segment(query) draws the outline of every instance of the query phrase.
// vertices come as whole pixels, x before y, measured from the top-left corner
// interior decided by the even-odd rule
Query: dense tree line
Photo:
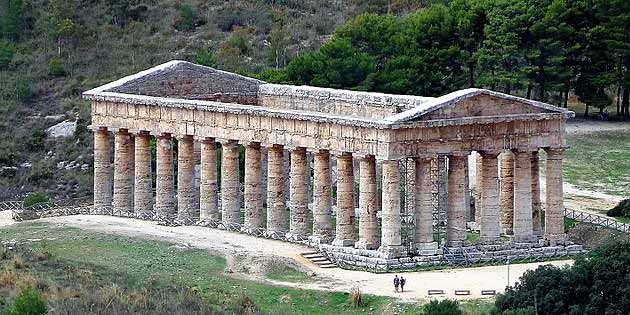
[[[591,106],[603,110],[616,99],[618,113],[630,118],[630,0],[455,0],[446,5],[435,4],[403,17],[398,17],[388,14],[362,14],[336,31],[332,39],[318,51],[301,54],[289,63],[284,71],[263,74],[263,78],[291,83],[350,89],[434,96],[467,87],[483,87],[566,106],[570,92],[575,93],[580,101],[586,104],[586,116]]]

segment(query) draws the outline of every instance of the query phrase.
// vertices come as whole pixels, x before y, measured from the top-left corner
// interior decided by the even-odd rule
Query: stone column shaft
[[[203,220],[212,220],[216,221],[220,220],[220,213],[218,208],[217,177],[217,146],[215,140],[211,138],[207,138],[202,141],[201,146],[201,171],[200,194],[200,218]]]
[[[268,157],[267,204],[267,230],[274,232],[279,232],[286,231],[286,210],[284,170],[284,151],[283,146],[278,145],[274,145],[268,148]]]
[[[513,228],[515,241],[522,242],[531,242],[533,234],[532,217],[532,192],[531,169],[531,156],[529,152],[516,152],[514,178],[514,226]]]
[[[100,128],[94,132],[94,205],[96,208],[112,206],[112,186],[111,147],[109,137],[109,132],[105,128]]]
[[[308,222],[308,200],[309,172],[308,162],[305,148],[297,148],[290,153],[291,162],[290,169],[290,233],[296,236],[306,237],[309,233]]]
[[[379,245],[378,232],[377,212],[378,196],[376,173],[376,161],[374,156],[367,156],[360,159],[359,170],[360,179],[359,184],[359,239],[355,246],[361,249],[377,249]]]
[[[564,149],[546,149],[547,156],[546,169],[546,200],[545,223],[545,238],[553,245],[559,243],[564,243],[566,236],[564,232],[564,215],[563,192],[563,179],[562,174]]]
[[[448,181],[448,187],[447,240],[448,246],[461,246],[466,239],[466,200],[465,181],[467,165],[467,156],[451,155],[449,158]]]
[[[314,177],[313,200],[313,235],[324,242],[330,241],[333,235],[331,219],[332,198],[331,189],[332,185],[331,180],[330,159],[330,155],[328,151],[318,151],[314,157]]]
[[[226,224],[235,223],[241,223],[240,216],[239,193],[240,193],[239,174],[239,144],[235,141],[229,141],[223,144],[221,172],[221,192],[222,222]]]
[[[475,155],[475,162],[476,166],[475,171],[475,181],[476,185],[475,198],[475,217],[474,219],[476,223],[476,229],[479,230],[481,222],[482,208],[482,195],[481,190],[483,178],[483,158],[481,153],[477,152]],[[495,165],[498,168],[499,167]]]
[[[262,175],[261,168],[261,149],[259,143],[251,143],[246,146],[245,153],[244,201],[245,205],[245,228],[250,229],[255,229],[263,227],[262,216],[262,210],[263,206],[261,184]]]
[[[153,192],[152,181],[151,158],[150,136],[148,132],[142,130],[135,138],[135,173],[134,196],[134,211],[147,217],[151,216],[153,209]]]
[[[482,178],[479,189],[480,197],[480,239],[485,242],[492,242],[498,240],[501,233],[500,202],[499,195],[498,168],[498,159],[497,154],[488,153],[484,153],[481,159],[482,174]]]
[[[415,158],[415,165],[416,172],[415,177],[415,211],[414,215],[415,223],[415,236],[414,241],[417,249],[425,249],[428,247],[436,247],[438,244],[434,242],[433,219],[433,213],[431,175],[431,159],[425,158]]]
[[[385,255],[385,257],[391,258],[400,256],[402,248],[401,229],[401,213],[400,178],[400,172],[397,161],[393,160],[383,161],[382,167],[383,169],[382,188],[382,217],[381,246],[378,250]]]
[[[500,154],[500,197],[501,219],[501,226],[504,233],[509,235],[513,234],[514,199],[514,154],[510,151]]]
[[[354,188],[353,161],[351,153],[344,153],[337,156],[337,205],[336,228],[336,237],[333,244],[339,246],[353,246],[355,241]]]
[[[194,157],[194,153],[193,136],[182,136],[178,142],[178,148],[177,189],[178,211],[178,219],[182,221],[192,220],[196,221],[198,217],[196,209],[194,179],[194,168],[195,164]]]
[[[537,151],[532,153],[531,158],[532,201],[532,210],[533,232],[535,236],[542,236],[543,234],[542,228],[541,207],[540,184],[539,156]]]
[[[158,142],[156,150],[156,155],[157,159],[156,164],[156,196],[155,200],[156,204],[156,208],[158,215],[158,220],[161,221],[172,222],[175,218],[176,214],[175,209],[174,173],[173,158],[173,149],[171,135],[163,135],[158,138]]]
[[[114,182],[113,205],[114,209],[122,211],[133,211],[133,168],[131,164],[132,160],[132,156],[131,135],[125,130],[121,130],[115,134],[114,170]]]

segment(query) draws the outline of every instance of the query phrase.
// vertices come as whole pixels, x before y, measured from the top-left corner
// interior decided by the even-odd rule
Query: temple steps
[[[314,264],[321,268],[334,268],[338,267],[329,260],[329,259],[318,252],[308,252],[304,253],[301,253],[300,255]]]

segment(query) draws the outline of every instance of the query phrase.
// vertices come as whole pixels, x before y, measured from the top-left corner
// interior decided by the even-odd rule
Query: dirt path
[[[604,131],[627,130],[630,130],[630,122],[605,121],[590,119],[579,118],[575,118],[568,121],[566,125],[566,131],[568,135],[577,134],[589,133],[593,132]]]
[[[202,227],[173,227],[159,226],[152,222],[116,217],[83,215],[42,219],[47,222],[75,227],[83,229],[135,237],[143,237],[174,242],[182,245],[208,249],[226,255],[228,262],[228,267],[235,277],[248,278],[273,284],[310,289],[323,290],[348,291],[355,286],[359,286],[364,293],[395,297],[403,300],[414,301],[428,299],[427,290],[432,289],[443,289],[446,293],[443,297],[466,299],[481,298],[480,290],[496,290],[501,293],[508,282],[506,266],[500,266],[403,273],[408,280],[408,290],[404,293],[394,293],[391,284],[393,274],[376,274],[359,271],[350,271],[337,268],[331,269],[322,269],[301,257],[300,253],[312,251],[309,247],[284,242],[258,238],[238,233]],[[265,264],[272,263],[279,258],[293,264],[313,275],[313,283],[300,284],[267,280],[256,270]],[[548,263],[511,264],[509,281],[512,285],[525,271],[533,269],[540,265]],[[454,290],[471,290],[471,296],[454,296]],[[0,212],[0,225],[10,223],[5,213]],[[573,263],[569,260],[551,262],[558,266]],[[244,264],[249,264],[248,272],[240,272]]]

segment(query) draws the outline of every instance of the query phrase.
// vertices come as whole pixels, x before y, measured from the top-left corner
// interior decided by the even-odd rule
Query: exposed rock
[[[50,127],[46,130],[47,136],[53,138],[64,137],[69,137],[73,135],[76,129],[77,125],[76,121],[64,121]]]

